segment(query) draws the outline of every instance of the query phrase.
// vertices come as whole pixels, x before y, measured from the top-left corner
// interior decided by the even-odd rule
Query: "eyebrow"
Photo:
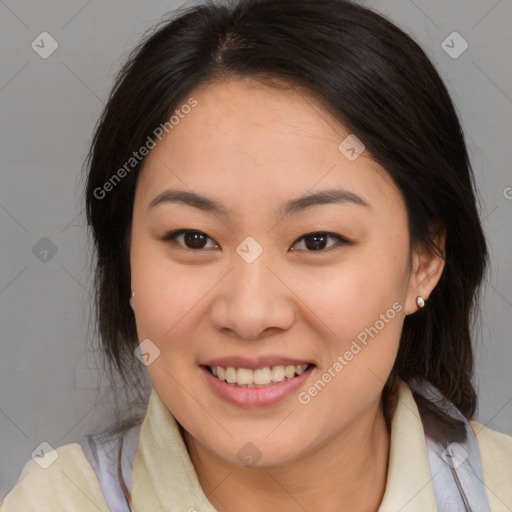
[[[329,189],[305,195],[301,197],[287,201],[278,209],[277,214],[283,217],[289,214],[297,213],[317,205],[334,204],[351,204],[371,208],[370,204],[364,199],[358,195],[348,190],[336,188],[338,189]],[[231,215],[231,210],[227,209],[224,205],[210,198],[189,191],[168,189],[157,196],[150,202],[148,209],[154,208],[158,205],[168,203],[176,203],[188,205],[204,211],[226,216]]]

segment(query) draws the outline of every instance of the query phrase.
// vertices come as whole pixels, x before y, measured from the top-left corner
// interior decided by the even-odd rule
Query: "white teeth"
[[[225,371],[225,378],[226,382],[231,383],[231,384],[236,383],[237,377],[237,372],[235,368],[231,367],[227,367]]]
[[[291,365],[287,365],[285,368],[285,374],[288,379],[293,378],[295,375],[295,366]]]
[[[271,369],[268,367],[264,367],[266,368],[258,369],[254,370],[253,374],[253,383],[259,385],[266,385],[270,384],[272,379],[271,374]]]
[[[308,365],[304,364],[297,366],[295,372],[296,370],[297,375],[299,375],[303,373],[307,369]]]
[[[249,369],[242,368],[238,368],[236,371],[237,373],[237,377],[236,382],[241,385],[250,384],[254,383],[253,382],[253,370]]]
[[[283,382],[285,380],[293,378],[305,372],[309,365],[307,364],[299,365],[279,365],[272,367],[265,367],[254,370],[245,368],[239,368],[229,367],[225,368],[218,366],[210,367],[213,374],[220,380],[225,381],[231,384],[236,384],[240,386],[256,388],[261,387],[265,387],[273,383]]]
[[[285,367],[281,365],[280,366],[276,366],[271,369],[271,373],[272,381],[275,382],[280,382],[284,380],[285,378]]]

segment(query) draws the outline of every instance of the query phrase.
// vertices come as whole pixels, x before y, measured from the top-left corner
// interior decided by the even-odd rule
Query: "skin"
[[[157,391],[178,422],[186,429],[185,441],[201,485],[212,504],[220,511],[376,511],[385,492],[390,437],[382,408],[381,392],[395,360],[404,316],[417,312],[416,296],[428,297],[441,275],[445,261],[421,246],[410,252],[405,201],[387,172],[365,153],[351,163],[337,147],[349,134],[320,100],[300,89],[277,89],[250,78],[235,78],[199,87],[190,94],[199,103],[150,151],[138,180],[134,204],[130,254],[133,297],[130,301],[135,314],[139,339],[151,339],[162,353],[146,368]],[[198,365],[208,359],[232,355],[252,356],[275,354],[315,362],[317,366],[299,392],[308,389],[350,346],[359,333],[376,322],[396,302],[403,308],[306,406],[298,402],[296,393],[271,407],[243,408],[227,403],[213,392]],[[348,203],[319,205],[280,218],[275,211],[286,201],[319,190],[339,187],[356,193],[368,202],[369,207]],[[151,200],[168,188],[190,191],[210,197],[233,211],[230,217],[206,212],[187,205],[166,202],[149,209]],[[197,230],[207,235],[200,250],[180,236],[173,242],[164,242],[165,234],[178,229]],[[250,265],[235,250],[248,235],[254,238],[264,250]],[[304,235],[314,232],[330,232],[349,240],[347,244],[330,237],[318,251],[307,247]],[[236,455],[247,442],[253,443],[262,455],[254,467],[245,467]]]

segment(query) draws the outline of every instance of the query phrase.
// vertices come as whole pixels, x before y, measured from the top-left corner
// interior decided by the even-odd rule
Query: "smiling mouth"
[[[291,365],[279,365],[251,370],[253,369],[202,365],[206,370],[218,379],[229,384],[239,387],[252,388],[263,388],[275,385],[297,377],[316,365],[310,363],[309,364]]]

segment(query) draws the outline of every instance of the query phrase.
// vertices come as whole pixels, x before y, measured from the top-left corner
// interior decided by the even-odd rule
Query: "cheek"
[[[132,286],[136,293],[135,300],[135,313],[139,337],[154,339],[160,345],[173,336],[175,328],[204,292],[198,281],[190,271],[183,268],[179,268],[166,259],[160,247],[156,246],[154,241],[149,240],[140,242],[135,238],[132,246],[131,257],[131,272]]]
[[[367,406],[377,400],[394,364],[399,344],[404,315],[403,301],[399,286],[392,282],[392,277],[384,278],[372,272],[357,271],[362,267],[361,260],[358,266],[339,272],[336,277],[312,298],[321,309],[318,315],[329,327],[332,332],[320,341],[321,366],[318,370],[316,378],[299,398],[299,403],[306,405],[304,410],[312,417],[323,418],[321,422],[332,425],[343,425],[364,412]],[[337,404],[336,409],[331,408],[333,403]]]
[[[302,283],[298,289],[300,296],[305,297],[307,303],[318,317],[326,324],[332,336],[345,340],[354,336],[361,330],[373,324],[391,308],[388,316],[395,316],[396,308],[392,309],[395,303],[403,304],[407,287],[406,271],[407,265],[405,256],[400,257],[390,252],[381,251],[378,257],[368,247],[350,253],[341,263],[328,268],[301,274],[301,278],[294,281]]]
[[[304,293],[319,319],[328,326],[330,332],[321,340],[322,366],[321,373],[330,370],[336,378],[325,377],[330,381],[330,392],[323,393],[316,404],[326,406],[333,396],[342,396],[349,406],[357,407],[350,397],[376,397],[385,382],[393,365],[398,348],[404,316],[404,305],[407,281],[407,266],[408,248],[406,239],[394,240],[389,244],[378,242],[379,252],[374,251],[372,247],[366,246],[353,251],[339,264],[326,271],[318,272],[316,276],[310,275],[304,282]]]

